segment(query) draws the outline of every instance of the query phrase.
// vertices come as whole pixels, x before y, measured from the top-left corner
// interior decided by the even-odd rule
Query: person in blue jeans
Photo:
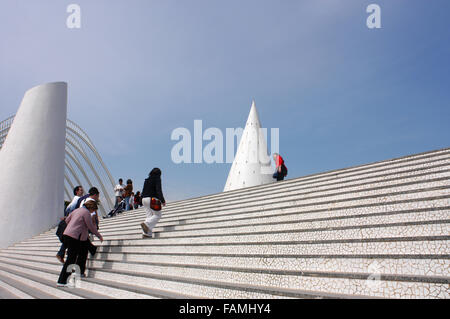
[[[130,179],[128,179],[127,182],[127,184],[124,189],[124,198],[126,206],[125,210],[128,211],[130,207],[130,200],[131,194],[133,190],[132,180]]]

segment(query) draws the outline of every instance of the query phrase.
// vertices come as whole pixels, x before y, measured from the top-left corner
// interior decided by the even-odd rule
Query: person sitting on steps
[[[273,179],[274,177],[277,181],[281,181],[284,180],[284,177],[287,176],[287,169],[284,163],[284,161],[282,157],[277,153],[274,153],[273,155],[274,163],[275,161],[276,170],[274,174],[273,175]]]

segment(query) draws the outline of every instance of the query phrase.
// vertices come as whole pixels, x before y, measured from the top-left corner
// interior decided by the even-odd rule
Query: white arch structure
[[[65,152],[65,157],[64,164],[65,168],[64,175],[64,199],[70,201],[73,196],[73,188],[81,184],[86,192],[93,186],[97,187],[100,192],[100,201],[99,212],[104,216],[113,208],[115,199],[113,194],[114,180],[112,176],[92,142],[86,133],[75,123],[67,118],[66,125]],[[0,122],[0,151],[2,147],[13,121],[14,115]]]

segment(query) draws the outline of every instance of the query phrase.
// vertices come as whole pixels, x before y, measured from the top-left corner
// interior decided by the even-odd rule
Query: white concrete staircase
[[[88,262],[88,278],[82,279],[81,288],[56,288],[56,282],[62,266],[54,257],[60,245],[54,229],[35,237],[0,251],[0,298],[270,298],[355,298],[365,297],[402,298],[450,298],[450,148],[401,158],[298,178],[276,183],[222,193],[170,203],[165,208],[153,239],[142,239],[140,224],[146,216],[142,209],[131,211],[113,218],[101,220],[100,231],[105,239],[98,249],[96,256]]]

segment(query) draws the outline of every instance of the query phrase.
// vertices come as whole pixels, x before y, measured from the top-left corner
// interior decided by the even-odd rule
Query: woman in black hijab
[[[145,237],[152,238],[152,231],[155,226],[161,217],[161,204],[165,207],[165,200],[162,192],[161,183],[161,171],[159,168],[155,168],[149,173],[149,177],[145,180],[142,192],[142,203],[147,215],[146,221],[140,224],[144,232],[143,236]]]

